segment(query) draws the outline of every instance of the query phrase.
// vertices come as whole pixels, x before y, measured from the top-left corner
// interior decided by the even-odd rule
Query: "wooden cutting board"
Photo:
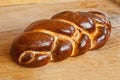
[[[74,0],[0,0],[0,6],[8,6],[13,5],[26,4],[38,3],[45,2],[52,2],[50,3],[57,2],[61,2],[72,1],[76,1]]]
[[[113,2],[109,0],[81,0],[79,1],[70,2],[58,3],[46,3],[38,4],[26,5],[14,6],[4,7],[0,7],[0,80],[90,80],[120,80],[120,7]],[[85,54],[81,56],[72,58],[69,58],[63,61],[55,63],[52,63],[52,62],[45,66],[37,68],[26,68],[16,64],[12,59],[9,53],[9,50],[12,42],[15,37],[21,34],[26,27],[32,22],[41,19],[47,19],[58,12],[63,11],[65,10],[78,11],[84,11],[93,10],[100,11],[104,13],[108,16],[112,23],[112,32],[111,36],[109,40],[105,46],[99,49],[91,51],[89,51]]]

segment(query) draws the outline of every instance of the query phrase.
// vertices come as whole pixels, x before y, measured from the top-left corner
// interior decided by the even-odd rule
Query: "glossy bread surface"
[[[37,67],[42,66],[50,62],[51,61],[55,62],[63,60],[71,56],[76,56],[81,55],[90,50],[99,48],[103,46],[107,41],[110,35],[111,31],[111,26],[110,22],[106,16],[102,13],[94,11],[84,12],[79,12],[65,11],[55,15],[50,19],[41,20],[34,22],[26,28],[23,34],[22,34],[14,40],[12,45],[11,48],[11,52],[10,52],[13,58],[18,64],[29,67]]]

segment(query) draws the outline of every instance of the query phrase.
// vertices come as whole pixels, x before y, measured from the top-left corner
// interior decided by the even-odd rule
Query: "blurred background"
[[[90,1],[88,0],[0,0],[0,6],[6,6],[11,5],[24,4],[28,4],[35,3],[39,3],[52,2],[52,3],[55,2],[64,2],[77,1]],[[110,0],[117,3],[120,3],[120,0]],[[98,0],[98,1],[99,1],[100,0]],[[104,1],[105,0],[103,0],[103,1]]]

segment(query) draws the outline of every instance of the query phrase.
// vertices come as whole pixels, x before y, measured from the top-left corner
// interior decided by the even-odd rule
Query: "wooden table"
[[[38,4],[24,5],[16,6],[0,7],[0,80],[120,80],[120,6],[113,2],[109,0],[79,0],[81,1],[54,3],[44,3]],[[85,54],[81,56],[73,58],[70,58],[60,62],[54,63],[52,63],[52,62],[45,66],[37,68],[26,68],[16,64],[12,59],[9,53],[9,50],[12,42],[15,37],[21,34],[26,27],[32,22],[41,19],[47,19],[58,12],[63,11],[65,10],[78,11],[82,11],[95,10],[100,11],[106,14],[110,19],[112,23],[112,32],[111,36],[109,40],[105,46],[97,50],[89,51]]]
[[[58,2],[62,2],[75,1],[79,1],[77,0],[0,0],[0,6],[6,6],[17,5],[26,4],[39,3],[45,3],[49,2],[53,3]]]

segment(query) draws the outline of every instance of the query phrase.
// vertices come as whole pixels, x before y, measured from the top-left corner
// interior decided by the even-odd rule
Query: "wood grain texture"
[[[72,1],[76,1],[74,0],[0,0],[0,6],[8,6],[12,5],[25,4],[29,4],[36,3],[40,3],[43,2],[41,3],[46,2],[51,2],[51,3],[55,2],[59,2]]]
[[[46,3],[38,4],[26,5],[16,6],[4,7],[0,7],[0,80],[90,80],[88,79],[95,80],[120,80],[120,11],[120,7],[109,0],[83,0],[79,1],[62,3]],[[52,63],[52,62],[45,66],[37,68],[27,68],[17,65],[12,59],[9,53],[9,50],[12,42],[14,38],[21,34],[26,27],[32,22],[41,19],[47,19],[58,12],[65,11],[63,10],[80,11],[84,11],[93,10],[100,11],[106,14],[110,19],[112,23],[113,29],[112,27],[112,32],[111,36],[109,40],[105,46],[99,49],[87,52],[87,53],[81,56],[73,58],[69,58],[63,61],[55,63]]]

